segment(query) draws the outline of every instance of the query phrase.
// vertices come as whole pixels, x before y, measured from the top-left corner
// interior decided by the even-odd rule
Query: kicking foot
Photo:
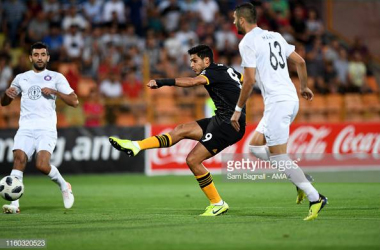
[[[126,153],[129,157],[134,156],[135,156],[139,153],[140,149],[134,145],[132,141],[130,140],[124,140],[113,137],[109,137],[109,140],[111,144],[114,148],[118,150]]]

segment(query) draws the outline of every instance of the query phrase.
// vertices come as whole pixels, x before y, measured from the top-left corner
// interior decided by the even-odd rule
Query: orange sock
[[[167,132],[166,134],[155,136],[150,137],[145,139],[141,141],[137,141],[137,142],[139,145],[141,150],[154,148],[158,148],[169,147],[172,145],[172,141],[171,137]]]
[[[208,171],[207,173],[203,175],[195,176],[202,190],[213,205],[214,204],[219,202],[222,200],[213,182],[213,180],[211,175]]]

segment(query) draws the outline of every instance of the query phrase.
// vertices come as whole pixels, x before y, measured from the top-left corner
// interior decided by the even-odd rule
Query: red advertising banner
[[[290,135],[288,143],[288,152],[300,162],[300,166],[314,168],[319,167],[348,169],[349,168],[380,168],[380,123],[344,123],[340,124],[297,124],[291,126]],[[184,140],[174,146],[169,148],[163,148],[146,151],[146,172],[149,175],[162,174],[191,174],[186,164],[186,157],[198,141]],[[220,171],[223,154],[241,154],[248,153],[248,146],[257,125],[248,125],[246,128],[246,133],[242,140],[236,144],[229,147],[214,157],[208,160],[203,164],[212,172],[216,172]],[[150,129],[151,136],[166,133],[173,129],[175,126],[152,125]]]

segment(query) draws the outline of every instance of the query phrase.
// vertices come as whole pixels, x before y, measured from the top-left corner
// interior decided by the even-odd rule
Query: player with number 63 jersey
[[[299,104],[297,92],[289,76],[287,64],[287,59],[296,65],[301,85],[300,90],[301,96],[307,100],[312,101],[313,93],[307,86],[307,74],[305,60],[294,51],[295,47],[287,43],[281,34],[261,29],[256,23],[256,9],[251,3],[244,3],[236,7],[234,14],[234,22],[239,34],[245,35],[239,45],[239,51],[242,58],[242,67],[244,67],[244,83],[231,122],[236,131],[240,130],[239,120],[241,115],[241,107],[244,107],[256,81],[261,91],[265,105],[264,114],[253,135],[249,149],[252,154],[263,160],[269,161],[274,168],[282,165],[287,166],[284,171],[289,180],[293,182],[297,189],[296,204],[301,203],[303,199],[307,197],[310,203],[308,216],[303,219],[308,221],[317,218],[319,212],[327,203],[327,198],[318,193],[298,165],[294,163],[287,153],[287,146],[290,125],[298,114]]]
[[[186,160],[187,164],[199,183],[200,186],[210,202],[202,216],[216,216],[225,213],[229,208],[228,204],[222,200],[214,184],[210,173],[204,166],[202,162],[222,151],[225,148],[237,142],[244,136],[245,130],[245,109],[241,109],[241,115],[238,121],[241,128],[238,132],[231,126],[231,117],[234,112],[236,103],[237,103],[241,89],[241,83],[243,76],[232,68],[226,66],[222,64],[217,64],[213,62],[213,54],[211,48],[205,45],[199,45],[189,50],[191,68],[196,73],[197,77],[184,77],[172,79],[161,79],[151,80],[147,85],[149,88],[154,89],[164,86],[191,87],[203,84],[214,102],[217,109],[215,116],[184,124],[179,125],[173,130],[166,134],[154,136],[140,141],[136,141],[124,140],[113,137],[109,138],[112,146],[121,151],[125,152],[130,156],[134,156],[142,150],[154,148],[170,147],[183,139],[191,139],[199,142],[188,155]]]

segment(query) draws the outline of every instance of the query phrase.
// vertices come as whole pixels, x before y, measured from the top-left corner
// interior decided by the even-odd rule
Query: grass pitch
[[[0,239],[47,239],[47,249],[166,249],[336,249],[380,249],[380,183],[315,183],[316,188],[329,198],[329,202],[316,221],[307,222],[302,220],[308,213],[308,201],[300,205],[295,204],[295,189],[291,183],[249,183],[245,182],[229,183],[221,181],[220,176],[213,176],[221,196],[230,204],[230,211],[225,215],[211,218],[199,217],[208,202],[193,176],[148,177],[141,175],[93,175],[65,176],[72,185],[76,200],[73,209],[64,210],[60,192],[57,186],[44,176],[25,176],[24,180],[26,191],[21,200],[21,215],[0,215]]]

